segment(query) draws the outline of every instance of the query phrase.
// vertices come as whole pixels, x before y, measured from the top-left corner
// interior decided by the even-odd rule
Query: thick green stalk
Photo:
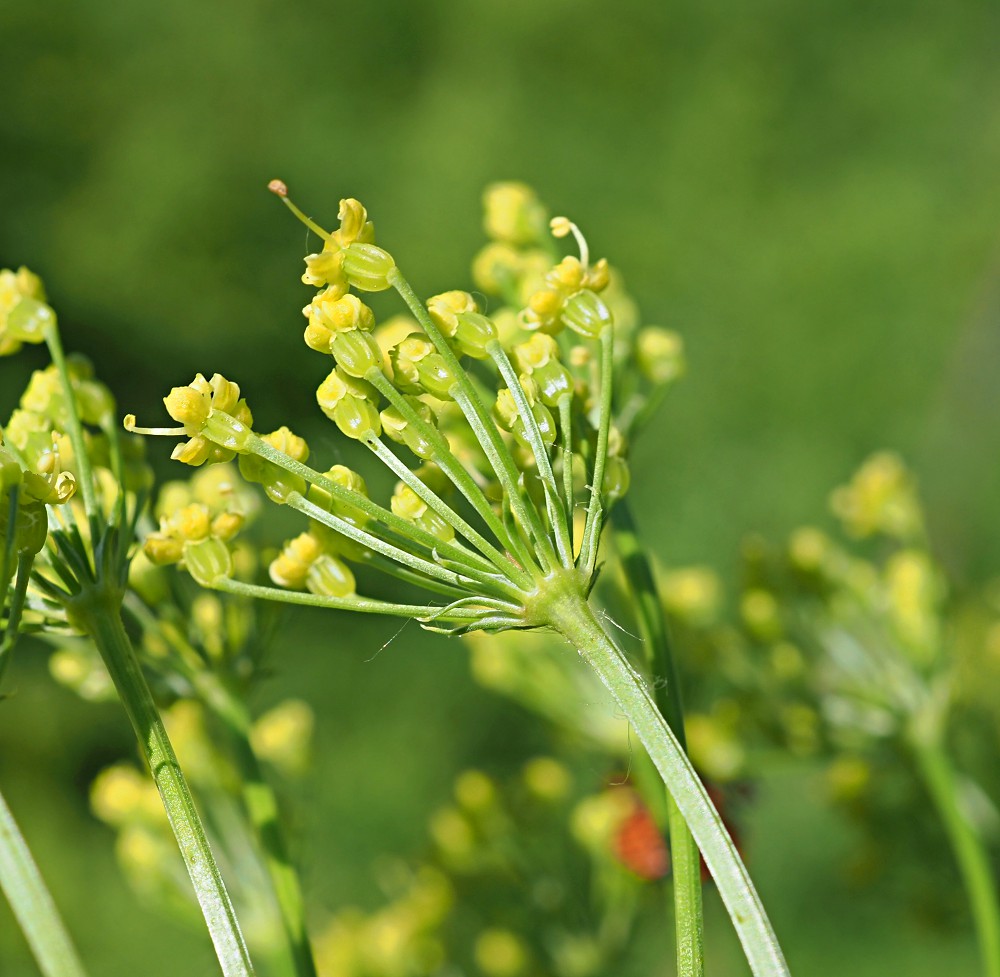
[[[1000,977],[1000,900],[991,864],[981,838],[959,805],[955,773],[945,749],[937,740],[929,743],[911,742],[920,773],[941,819],[960,869],[973,917],[985,975],[989,977]]]
[[[655,701],[681,747],[686,749],[679,675],[662,611],[651,566],[637,535],[630,511],[625,500],[619,500],[611,514],[615,542],[653,680]],[[704,951],[702,897],[698,848],[684,819],[668,791],[668,826],[672,856],[677,965],[678,977],[701,977],[704,972]]]
[[[190,671],[188,676],[202,701],[226,725],[233,747],[233,752],[241,777],[241,789],[246,812],[263,851],[266,868],[272,884],[298,977],[315,977],[316,969],[306,927],[305,904],[297,872],[290,857],[281,824],[277,799],[261,768],[250,741],[251,722],[245,704],[213,673],[203,669]]]
[[[252,977],[254,970],[228,893],[211,849],[201,820],[134,651],[117,611],[110,609],[92,593],[84,593],[69,609],[75,622],[91,636],[100,652],[131,723],[162,799],[168,818],[190,877],[225,977]]]
[[[575,588],[554,585],[546,596],[544,611],[550,625],[568,640],[597,673],[629,721],[650,756],[699,847],[726,906],[755,977],[788,977],[788,968],[760,898],[721,819],[685,753],[657,708],[645,683],[600,624],[586,600]]]
[[[0,796],[0,885],[24,934],[41,971],[45,977],[86,977],[85,971],[25,841],[1,793]]]

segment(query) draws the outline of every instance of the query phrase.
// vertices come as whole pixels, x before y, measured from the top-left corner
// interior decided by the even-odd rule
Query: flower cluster
[[[488,309],[468,291],[450,290],[420,302],[389,253],[375,244],[374,226],[358,200],[341,200],[338,230],[326,232],[290,202],[285,185],[275,180],[270,187],[324,243],[321,251],[307,256],[304,282],[318,289],[304,309],[306,345],[334,360],[316,395],[319,407],[344,435],[367,446],[399,480],[386,506],[370,498],[362,476],[340,464],[324,471],[309,466],[310,446],[286,428],[260,436],[237,386],[218,374],[173,390],[164,403],[179,429],[139,429],[130,416],[126,426],[142,433],[184,434],[172,457],[194,466],[238,456],[243,479],[260,484],[271,500],[300,511],[308,520],[306,530],[287,542],[270,566],[270,579],[292,599],[415,617],[430,627],[459,632],[532,627],[547,623],[547,598],[553,593],[587,594],[595,576],[601,527],[608,508],[629,489],[625,431],[614,423],[616,375],[630,358],[643,361],[648,389],[660,390],[680,373],[680,345],[655,327],[616,355],[615,303],[630,310],[619,288],[617,299],[604,301],[615,277],[605,260],[590,262],[587,241],[565,217],[551,221],[552,236],[576,238],[580,254],[558,258],[541,203],[520,184],[498,184],[486,193],[486,228],[494,239],[473,263],[477,286],[511,304]],[[189,509],[165,516],[146,551],[162,562],[182,560],[204,586],[234,588],[224,549],[238,525],[216,526],[209,512]],[[448,599],[445,603],[399,604],[357,597],[353,565],[360,562]],[[390,288],[399,292],[410,314],[380,323],[361,295]],[[211,559],[191,561],[197,546]],[[632,404],[628,424],[640,411]]]

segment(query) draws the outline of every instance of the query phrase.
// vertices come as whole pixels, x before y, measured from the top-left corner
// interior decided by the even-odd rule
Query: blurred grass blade
[[[41,970],[45,977],[86,977],[86,973],[28,848],[4,799],[0,793],[0,884]]]

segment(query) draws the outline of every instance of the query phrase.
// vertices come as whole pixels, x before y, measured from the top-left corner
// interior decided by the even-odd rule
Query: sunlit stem
[[[85,592],[70,609],[77,625],[87,632],[97,645],[133,728],[159,792],[219,959],[224,977],[252,977],[254,971],[232,904],[210,846],[200,817],[131,643],[124,629],[118,611],[100,591]]]
[[[575,510],[574,499],[573,476],[572,413],[572,394],[567,393],[560,397],[558,404],[560,432],[562,443],[562,473],[564,504],[567,522],[571,535],[573,531]]]
[[[600,333],[601,357],[600,405],[598,435],[593,467],[590,503],[588,509],[579,564],[588,576],[592,573],[596,562],[599,539],[604,517],[603,484],[607,457],[612,408],[613,358],[614,346],[613,327],[608,325]]]
[[[470,622],[482,617],[482,612],[472,608],[460,607],[449,613],[443,606],[400,604],[359,597],[334,597],[251,584],[225,577],[218,577],[211,584],[211,588],[223,592],[250,598],[262,599],[300,605],[354,611],[421,620],[434,620],[443,619]]]
[[[940,816],[959,867],[974,921],[985,977],[1000,977],[1000,898],[995,874],[981,836],[960,804],[959,786],[949,755],[937,740],[926,742],[918,737],[911,737],[919,770]]]
[[[512,395],[519,414],[525,425],[525,431],[534,456],[545,494],[547,514],[555,535],[557,548],[563,567],[573,567],[573,550],[571,536],[558,499],[558,490],[547,449],[542,438],[541,432],[519,378],[506,353],[495,339],[486,344],[486,350],[493,360]]]
[[[426,504],[444,520],[486,555],[500,572],[506,574],[513,569],[513,565],[500,554],[459,514],[446,503],[418,477],[378,438],[373,438],[368,443],[378,458],[395,474]]]
[[[568,640],[596,672],[636,732],[696,840],[733,923],[754,977],[788,977],[788,968],[764,907],[736,848],[694,768],[656,706],[648,687],[600,624],[582,595],[554,588],[549,596],[548,617],[550,624]]]
[[[380,369],[374,368],[364,376],[383,395],[435,450],[433,460],[441,469],[480,515],[504,547],[519,559],[530,559],[530,554],[525,551],[518,535],[510,532],[497,516],[482,489],[453,454],[446,439],[435,426],[423,420]],[[522,586],[530,586],[531,580],[525,572],[480,536],[479,548],[501,570],[511,576]]]
[[[361,529],[321,507],[309,501],[297,492],[290,492],[285,499],[286,505],[354,541],[429,577],[461,587],[464,582],[463,577],[432,562],[393,545],[372,534]]]
[[[251,742],[251,720],[246,704],[216,673],[206,668],[199,654],[178,629],[161,622],[133,592],[125,597],[130,611],[136,616],[147,633],[152,632],[168,643],[175,653],[171,662],[190,684],[207,709],[221,721],[230,735],[234,757],[241,775],[240,787],[248,820],[258,840],[288,943],[288,952],[297,977],[315,977],[316,972],[305,924],[305,906],[298,875],[289,855],[275,795],[263,772]]]
[[[510,503],[521,524],[534,535],[539,554],[550,569],[558,562],[547,532],[533,506],[527,505],[522,497],[516,463],[465,370],[420,300],[398,268],[394,265],[386,278],[399,293],[430,339],[457,381],[458,390],[453,395],[481,443],[501,484],[510,497]]]
[[[472,571],[493,573],[492,565],[477,554],[465,548],[444,542],[360,494],[339,485],[326,476],[293,459],[255,435],[251,435],[246,443],[247,450],[302,478],[310,484],[330,495],[335,499],[381,522],[404,537],[431,551],[447,553],[456,562],[461,563]]]
[[[624,578],[627,596],[635,615],[653,683],[655,702],[681,747],[686,750],[683,710],[679,673],[651,564],[641,543],[626,500],[620,500],[611,512],[613,536]],[[675,802],[667,792],[667,807],[673,881],[677,968],[678,977],[702,977],[704,970],[703,916],[699,852],[689,829]]]

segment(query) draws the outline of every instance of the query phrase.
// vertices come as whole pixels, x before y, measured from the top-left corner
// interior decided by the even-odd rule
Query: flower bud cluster
[[[307,256],[305,282],[319,289],[305,308],[307,346],[332,358],[333,366],[316,391],[318,406],[343,434],[368,446],[400,481],[384,506],[333,477],[308,468],[308,446],[284,428],[262,438],[251,431],[252,417],[236,386],[218,375],[174,390],[164,403],[189,440],[175,449],[174,457],[191,464],[228,459],[238,452],[244,479],[261,484],[270,499],[300,510],[311,521],[307,530],[287,543],[271,567],[272,583],[336,600],[354,594],[354,576],[342,560],[402,564],[404,578],[455,596],[447,612],[465,623],[477,613],[459,609],[480,595],[493,610],[480,616],[492,629],[521,620],[534,581],[559,568],[589,577],[594,571],[600,529],[606,509],[629,488],[624,438],[611,422],[615,360],[611,311],[596,293],[610,284],[607,262],[590,263],[582,235],[566,220],[556,230],[575,234],[582,254],[553,262],[545,212],[527,188],[508,184],[488,192],[486,225],[499,247],[545,254],[545,269],[531,295],[548,293],[526,311],[505,307],[488,316],[469,291],[445,290],[421,303],[388,255],[377,248],[366,210],[355,199],[342,200],[339,229],[329,234],[296,209],[281,184],[274,191],[325,243],[321,252]],[[388,288],[397,289],[411,313],[379,324],[373,310],[354,293]],[[550,319],[531,318],[547,301],[554,305]],[[578,499],[585,504],[587,517],[574,529]]]
[[[368,220],[366,210],[356,199],[341,199],[338,217],[341,222],[338,230],[326,236],[323,251],[306,257],[306,270],[301,279],[308,285],[327,285],[346,292],[348,286],[364,291],[381,291],[389,287],[387,276],[395,264],[390,254],[374,244],[374,224]],[[287,191],[278,194],[287,200]]]
[[[37,344],[45,341],[45,330],[55,325],[55,312],[47,305],[44,288],[40,278],[23,266],[16,271],[9,269],[0,269],[0,357],[16,353],[24,343]]]
[[[200,470],[189,482],[168,482],[162,489],[155,509],[158,520],[158,529],[148,534],[143,543],[143,555],[155,566],[181,564],[198,580],[213,580],[217,575],[233,573],[234,564],[230,545],[256,510],[255,498],[244,487],[234,466],[226,464]]]

